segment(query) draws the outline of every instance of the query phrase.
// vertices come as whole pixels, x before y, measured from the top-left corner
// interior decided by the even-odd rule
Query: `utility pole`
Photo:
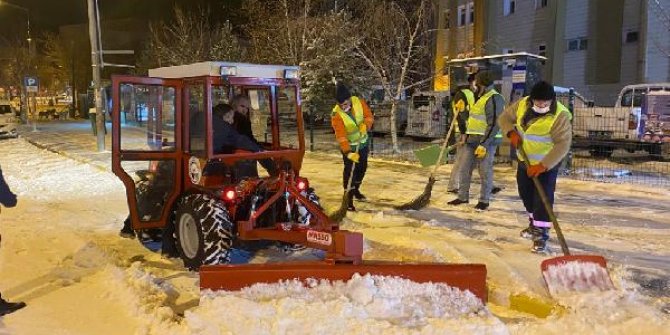
[[[98,13],[97,0],[88,0],[89,35],[91,47],[92,70],[93,78],[96,115],[97,143],[97,148],[99,152],[105,151],[105,126],[104,121],[105,119],[102,108],[101,83],[101,71],[100,42],[99,35],[100,37],[98,18]]]

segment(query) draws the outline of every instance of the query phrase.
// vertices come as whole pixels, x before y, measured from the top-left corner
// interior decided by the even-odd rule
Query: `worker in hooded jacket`
[[[334,130],[336,139],[340,147],[344,164],[343,179],[343,186],[345,190],[349,192],[349,200],[348,209],[355,212],[355,207],[353,203],[353,197],[362,202],[367,198],[361,193],[360,188],[367,169],[367,163],[369,151],[368,131],[372,128],[374,120],[372,113],[369,107],[363,99],[356,96],[352,96],[348,88],[343,83],[338,83],[336,90],[336,98],[337,104],[333,107],[331,115],[331,123]],[[347,189],[349,180],[355,162],[353,173],[353,177],[350,189]]]
[[[525,153],[529,161],[523,160],[523,155],[517,154],[520,161],[516,175],[518,191],[528,215],[529,221],[529,226],[521,231],[521,237],[533,240],[532,252],[543,253],[548,252],[547,243],[552,222],[533,182],[532,178],[537,178],[549,201],[549,206],[553,206],[555,189],[560,163],[570,149],[572,136],[571,120],[572,116],[569,110],[556,99],[554,88],[551,84],[542,81],[534,85],[529,96],[523,98],[505,109],[498,121],[503,133],[509,138],[512,146]]]

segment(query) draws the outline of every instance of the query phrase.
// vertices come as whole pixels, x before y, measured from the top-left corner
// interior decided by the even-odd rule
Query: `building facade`
[[[670,0],[441,0],[437,2],[439,27],[435,50],[436,70],[444,67],[444,59],[522,52],[537,54],[548,58],[543,68],[543,77],[557,85],[574,88],[584,96],[594,100],[597,105],[613,105],[621,88],[627,84],[670,81]]]

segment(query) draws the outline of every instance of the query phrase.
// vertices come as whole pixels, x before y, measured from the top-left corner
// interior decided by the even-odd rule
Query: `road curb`
[[[44,150],[60,155],[78,162],[92,166],[92,167],[101,171],[108,172],[112,170],[104,166],[99,165],[99,163],[93,160],[88,159],[80,157],[80,156],[67,153],[68,152],[58,150],[51,147],[49,145],[43,144],[27,137],[22,136],[18,137],[23,139],[32,145]]]

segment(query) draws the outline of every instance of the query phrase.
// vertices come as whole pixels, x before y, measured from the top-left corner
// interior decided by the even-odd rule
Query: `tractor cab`
[[[303,227],[318,226],[330,231],[332,227],[318,205],[318,199],[305,178],[299,176],[305,149],[303,123],[299,91],[298,67],[219,62],[204,62],[187,65],[149,69],[149,77],[113,76],[112,160],[113,170],[126,187],[131,223],[135,231],[155,228],[176,229],[182,251],[190,248],[185,238],[195,239],[191,257],[198,252],[198,244],[203,234],[197,230],[202,219],[197,213],[179,223],[180,209],[194,211],[193,195],[201,196],[197,200],[224,211],[228,227],[222,238],[232,240],[241,236],[247,239],[268,239],[293,242],[306,240],[287,236],[267,236],[253,229],[260,228],[274,229],[278,222],[289,232],[297,222]],[[224,104],[241,106],[247,115],[235,112],[234,123],[224,126],[222,117],[216,113]],[[245,147],[237,148],[234,141],[224,148],[217,144],[217,136],[244,138],[244,143],[253,143],[254,150]],[[247,131],[238,130],[238,122],[247,123]]]

